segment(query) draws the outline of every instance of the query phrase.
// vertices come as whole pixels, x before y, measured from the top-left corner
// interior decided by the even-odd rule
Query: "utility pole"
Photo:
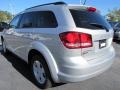
[[[15,13],[15,9],[13,5],[14,4],[9,3],[10,10],[12,14],[12,19],[14,17]]]
[[[85,5],[87,0],[84,0],[83,6],[84,5]]]

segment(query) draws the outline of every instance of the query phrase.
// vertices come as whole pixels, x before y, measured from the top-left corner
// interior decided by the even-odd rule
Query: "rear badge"
[[[106,39],[102,40],[99,40],[99,47],[100,49],[106,47]]]

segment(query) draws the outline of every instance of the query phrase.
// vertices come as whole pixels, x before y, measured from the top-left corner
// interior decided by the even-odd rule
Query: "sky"
[[[63,1],[69,4],[80,4],[80,0],[1,0],[0,3],[0,10],[8,11],[14,14],[16,14],[22,11],[27,8],[38,5],[46,3],[54,2],[59,1]],[[106,15],[107,14],[109,10],[113,10],[115,8],[120,8],[120,0],[87,0],[86,3],[86,5],[90,6],[94,6],[95,7],[101,11],[102,15]],[[83,0],[82,0],[83,2],[85,1]]]

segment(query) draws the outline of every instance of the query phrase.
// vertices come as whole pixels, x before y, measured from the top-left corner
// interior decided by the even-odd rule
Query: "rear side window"
[[[36,13],[36,21],[35,21],[36,23],[36,27],[39,28],[54,28],[58,26],[55,16],[51,11],[40,11]]]
[[[20,28],[54,28],[58,26],[55,16],[53,13],[54,12],[48,11],[36,11],[34,12],[30,12],[23,14],[19,27]]]
[[[110,29],[111,27],[108,23],[104,18],[104,17],[99,14],[100,13],[87,11],[83,10],[85,11],[80,10],[76,10],[72,9],[70,11],[74,20],[75,23],[77,27],[91,29]]]
[[[30,13],[27,13],[23,14],[19,27],[20,28],[30,28],[34,27],[34,16],[33,15],[35,14]]]

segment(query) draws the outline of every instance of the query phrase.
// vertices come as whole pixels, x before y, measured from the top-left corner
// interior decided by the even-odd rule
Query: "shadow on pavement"
[[[37,86],[34,82],[34,81],[30,72],[30,68],[28,64],[26,62],[19,58],[15,55],[12,53],[8,51],[7,54],[4,54],[1,52],[2,50],[0,45],[0,51],[2,55],[6,58],[8,62],[10,62],[15,69],[21,74],[35,85]],[[63,83],[59,83],[61,84],[53,84],[53,87],[55,87],[63,85]]]
[[[116,43],[116,44],[120,44],[120,40],[114,40],[112,41]]]
[[[2,54],[7,60],[7,61],[11,63],[14,68],[26,78],[32,82],[33,82],[32,78],[28,64],[16,56],[10,52],[8,52],[5,54],[2,53]]]

